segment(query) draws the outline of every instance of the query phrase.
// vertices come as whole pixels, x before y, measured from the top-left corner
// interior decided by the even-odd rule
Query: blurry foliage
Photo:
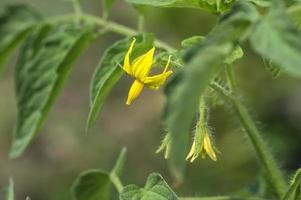
[[[109,173],[100,169],[83,171],[75,181],[72,188],[73,198],[78,200],[115,199],[127,200],[134,199],[161,200],[192,199],[177,196],[207,196],[225,194],[230,196],[216,196],[209,199],[300,199],[300,170],[298,170],[289,187],[287,183],[287,174],[283,177],[268,147],[272,145],[277,151],[276,160],[284,160],[280,163],[287,172],[295,171],[300,161],[300,100],[300,81],[286,76],[301,77],[300,0],[250,0],[246,1],[232,0],[127,0],[118,4],[114,0],[94,1],[72,0],[68,2],[43,1],[30,1],[25,5],[3,6],[12,1],[0,3],[4,9],[0,17],[0,71],[17,45],[22,43],[17,58],[14,77],[16,97],[13,101],[12,70],[8,67],[6,75],[1,77],[0,90],[3,96],[0,100],[0,166],[0,187],[6,185],[7,177],[14,175],[16,188],[10,178],[8,190],[2,196],[8,200],[29,198],[25,194],[34,199],[71,199],[69,188],[74,178],[80,171],[97,166],[109,167],[112,159],[121,146],[128,146],[128,164],[124,166],[126,151],[122,151],[113,170]],[[150,49],[153,44],[159,48],[154,63],[161,68],[166,64],[169,55],[173,56],[171,64],[175,73],[165,88],[166,99],[162,122],[158,122],[161,98],[152,98],[148,92],[130,109],[123,107],[125,98],[124,85],[129,86],[122,69],[122,61],[133,36],[138,41],[131,58],[136,58]],[[208,98],[212,116],[206,118],[212,132],[216,134],[218,163],[206,161],[187,166],[185,159],[193,126],[198,119],[196,115],[201,96]],[[168,166],[171,173],[169,178],[164,162],[154,155],[162,130],[162,125],[171,133],[170,156]],[[58,97],[75,62],[82,55],[79,65],[62,96]],[[14,101],[17,105],[17,118],[15,132],[9,154],[9,133],[13,132],[12,125],[15,118]],[[101,5],[103,18],[82,13],[82,8],[98,13]],[[130,24],[139,14],[138,31],[121,24]],[[133,184],[123,187],[120,177],[123,173],[125,182],[143,184],[150,173],[143,188]],[[87,88],[94,66],[95,70],[90,87],[90,114],[87,107],[89,103]],[[99,44],[106,50],[100,55],[100,49],[95,45],[86,53],[82,52],[93,43]],[[241,102],[241,95],[237,90],[238,85],[247,105],[252,105],[253,109],[247,109]],[[71,3],[75,6],[75,14],[64,15]],[[19,157],[31,142],[32,144],[22,158],[8,160],[7,154],[12,158]],[[174,48],[159,40],[158,35],[178,47]],[[89,134],[83,135],[87,113]],[[103,36],[108,32],[114,32],[125,37]],[[235,61],[236,82],[230,69]],[[142,30],[157,32],[153,42],[153,34],[145,34]],[[252,147],[242,134],[243,130],[251,140]],[[267,125],[255,124],[252,118],[258,119]],[[152,173],[157,170],[172,184],[168,185],[159,173]],[[99,112],[103,115],[99,125],[96,119]],[[58,102],[54,108],[53,114],[48,113],[58,98]],[[257,165],[253,156],[255,151],[260,165]],[[239,121],[243,124],[244,130],[237,129]],[[111,193],[111,185],[116,186],[117,192]],[[258,130],[263,130],[267,133],[262,138]],[[31,7],[41,8],[40,14]],[[120,23],[110,21],[109,16]],[[239,120],[233,118],[232,114],[236,114]],[[95,64],[100,57],[99,65]],[[39,132],[42,136],[36,137]],[[264,68],[270,73],[265,73]]]

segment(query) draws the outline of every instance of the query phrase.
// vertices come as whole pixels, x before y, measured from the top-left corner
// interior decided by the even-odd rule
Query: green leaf
[[[120,195],[120,200],[177,200],[179,199],[176,194],[175,194],[164,180],[160,174],[156,173],[151,173],[153,174],[150,174],[147,180],[144,188],[139,188],[138,186],[134,185],[129,185],[125,187]]]
[[[9,181],[9,185],[7,190],[6,199],[7,200],[14,200],[15,199],[14,196],[14,183],[12,178],[10,178]]]
[[[249,3],[240,2],[233,5],[231,11],[226,13],[220,17],[217,25],[206,37],[206,39],[201,42],[197,45],[193,46],[185,52],[184,57],[185,60],[188,60],[193,57],[198,50],[204,46],[214,44],[222,44],[226,41],[230,41],[236,43],[244,41],[248,37],[253,26],[259,19],[259,15],[256,9],[253,5]]]
[[[190,8],[205,9],[215,13],[218,13],[225,10],[229,8],[234,1],[230,0],[229,1],[209,0],[125,0],[128,2],[134,4],[142,5],[146,5],[160,7],[183,7]]]
[[[110,199],[110,195],[111,185],[110,178],[108,173],[101,170],[89,170],[80,174],[79,176],[74,183],[72,190],[73,196],[75,200],[108,200]]]
[[[96,119],[102,106],[105,99],[114,86],[116,84],[123,74],[123,71],[119,65],[128,47],[130,41],[128,38],[123,40],[118,41],[106,50],[101,59],[93,75],[90,86],[90,110],[87,123],[87,130],[92,126]]]
[[[118,41],[106,50],[101,59],[93,75],[90,86],[90,110],[87,123],[87,130],[92,126],[96,119],[100,111],[104,101],[107,96],[114,86],[116,84],[123,74],[123,71],[121,67],[126,51],[127,51],[132,40],[132,38],[125,38],[125,39]],[[132,56],[137,57],[135,56],[140,55],[150,49],[153,43],[153,37],[148,35],[144,36],[136,36],[136,41],[135,48],[133,51]]]
[[[181,42],[181,46],[184,48],[187,48],[192,47],[199,44],[205,40],[205,37],[204,36],[200,36],[196,35],[197,36],[193,36],[185,39]]]
[[[28,38],[20,52],[16,69],[16,74],[15,78],[16,86],[16,93],[18,112],[18,117],[13,142],[10,153],[10,157],[14,158],[20,156],[38,132],[50,109],[54,101],[58,95],[63,85],[71,70],[74,61],[89,44],[93,40],[91,27],[82,27],[78,24],[71,22],[69,23],[59,24],[55,26],[46,25],[39,28]]]
[[[2,69],[7,59],[10,54],[25,37],[40,18],[38,14],[29,7],[25,5],[15,5],[6,8],[4,12],[0,16],[0,70]]]
[[[282,5],[282,2],[277,0],[271,7],[269,12],[258,24],[250,38],[251,44],[254,50],[262,56],[282,68],[283,71],[293,76],[301,76],[301,35],[295,27],[293,23],[290,19],[286,12],[284,5]]]
[[[112,7],[116,0],[103,0],[103,13],[105,18],[107,18]]]
[[[198,45],[205,41],[206,38],[202,36],[193,36],[191,37],[186,39],[181,42],[182,47],[185,48],[190,48]],[[226,58],[224,62],[227,64],[230,64],[239,59],[243,57],[243,51],[240,46],[237,46],[230,55]]]
[[[182,47],[185,48],[190,48],[198,45],[205,41],[206,38],[203,36],[193,36],[191,37],[186,39],[181,42]],[[224,62],[227,64],[230,64],[239,59],[243,57],[243,51],[240,46],[237,46],[230,55],[226,58]]]
[[[171,153],[169,164],[172,174],[178,181],[182,181],[183,177],[183,173],[186,163],[185,158],[188,152],[189,134],[192,126],[192,122],[196,112],[201,95],[205,92],[210,83],[220,70],[223,65],[225,59],[229,56],[237,42],[243,40],[246,36],[253,24],[257,20],[258,14],[255,8],[250,4],[236,4],[230,12],[223,15],[215,29],[199,44],[188,49],[184,55],[185,64],[183,70],[178,72],[168,84],[165,91],[167,99],[163,117],[167,125],[167,129],[171,134],[172,138]]]

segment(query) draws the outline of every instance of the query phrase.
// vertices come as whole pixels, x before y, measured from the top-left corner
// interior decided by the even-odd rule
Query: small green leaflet
[[[131,42],[132,42],[132,38],[126,38],[116,42],[110,47],[106,50],[101,59],[94,73],[90,86],[90,110],[87,123],[87,130],[92,126],[96,119],[102,106],[105,99],[114,86],[118,81],[124,73],[121,67],[125,54],[129,47]],[[150,49],[153,43],[153,35],[147,35],[145,36],[136,36],[136,41],[135,48],[132,54],[134,57],[143,53]]]
[[[77,178],[73,184],[72,189],[72,194],[74,199],[77,200],[109,200],[111,195],[112,182],[111,180],[121,175],[125,161],[126,154],[126,150],[127,149],[123,148],[119,156],[111,173],[106,172],[100,169],[88,170],[80,174]]]
[[[184,48],[187,48],[192,47],[199,44],[205,40],[205,37],[204,36],[200,36],[196,35],[197,36],[193,36],[185,39],[181,42],[181,46]]]
[[[38,14],[34,10],[29,7],[25,5],[15,5],[6,8],[4,13],[1,14],[0,19],[0,70],[1,70],[7,59],[10,54],[15,48],[25,37],[35,24],[40,18]]]
[[[69,22],[62,24],[57,24],[56,26],[44,25],[38,28],[29,36],[20,52],[16,68],[16,72],[15,79],[18,116],[12,147],[9,155],[13,158],[21,155],[37,133],[48,113],[53,103],[60,91],[64,82],[68,76],[74,61],[89,44],[94,38],[92,32],[92,26],[84,27],[74,22]]]
[[[284,5],[282,5],[282,2],[277,0],[271,7],[269,13],[259,22],[250,38],[251,44],[254,50],[266,59],[277,65],[285,72],[293,76],[301,77],[301,73],[301,34],[296,28],[290,18],[287,14]]]
[[[134,185],[129,185],[125,187],[120,195],[120,200],[180,200],[177,196],[171,189],[159,173],[152,173],[148,177],[144,188],[139,188],[138,186]]]
[[[125,0],[128,2],[133,4],[146,5],[160,7],[184,7],[191,8],[204,9],[209,10],[214,13],[223,11],[229,8],[234,1],[234,0],[225,1],[213,0]]]
[[[89,170],[82,173],[79,176],[74,183],[72,190],[73,196],[75,200],[98,200],[102,199],[104,200],[108,200],[110,199],[110,195],[111,185],[109,173],[106,172],[101,170],[95,170],[97,169],[93,170]]]

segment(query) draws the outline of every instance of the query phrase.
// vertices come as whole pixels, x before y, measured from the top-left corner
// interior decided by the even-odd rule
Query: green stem
[[[120,192],[121,194],[121,192],[123,189],[123,185],[121,181],[118,176],[114,173],[111,173],[110,175],[110,179],[113,184],[117,190],[119,194]]]
[[[92,15],[86,14],[82,14],[81,17],[82,20],[86,20],[92,22],[93,22],[99,26],[102,27],[106,28],[108,31],[113,32],[117,34],[128,36],[133,36],[140,33],[139,32],[139,31],[117,23],[105,20],[104,18]],[[71,15],[63,15],[51,18],[44,22],[52,23],[56,23],[57,22],[73,20],[76,16],[73,14],[69,14]],[[163,41],[156,39],[155,41],[155,45],[156,47],[164,49],[168,51],[174,51],[175,49],[171,47]]]
[[[80,18],[83,14],[82,8],[81,7],[80,0],[72,0],[74,10],[78,19],[80,19]]]
[[[232,101],[235,111],[246,131],[247,135],[248,135],[263,166],[269,178],[270,182],[270,183],[274,188],[279,198],[283,196],[284,193],[286,188],[286,184],[285,180],[281,171],[276,163],[276,162],[267,145],[264,141],[259,132],[256,126],[254,121],[253,121],[246,108],[241,102],[238,98],[233,98]]]
[[[80,2],[80,0],[72,0],[75,13],[78,15],[82,15],[83,13]]]
[[[226,68],[226,74],[227,82],[232,92],[232,93],[236,94],[237,90],[238,90],[237,87],[236,81],[235,79],[232,65],[227,65]]]
[[[241,103],[240,98],[236,96],[237,88],[232,69],[232,66],[227,66],[226,72],[227,80],[232,91],[230,94],[221,87],[217,87],[216,85],[210,85],[215,89],[230,100],[238,117],[244,128],[253,145],[258,156],[269,178],[270,182],[279,198],[283,197],[286,187],[286,183],[284,177],[267,145],[261,136],[259,131],[256,126],[255,123],[249,114],[247,108]]]
[[[144,15],[140,14],[138,20],[138,27],[137,27],[139,32],[143,32],[145,27],[145,19]]]

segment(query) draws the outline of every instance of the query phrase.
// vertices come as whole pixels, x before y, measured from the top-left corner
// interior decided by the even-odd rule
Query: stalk
[[[254,148],[256,153],[266,172],[269,179],[270,183],[274,189],[279,199],[284,195],[286,188],[286,182],[283,175],[266,143],[263,139],[254,121],[251,117],[247,109],[240,99],[237,94],[237,86],[234,75],[233,70],[231,65],[228,65],[226,69],[227,80],[230,88],[231,92],[225,90],[221,87],[216,86],[218,85],[211,84],[212,87],[226,97],[231,102],[235,112],[244,128]]]

